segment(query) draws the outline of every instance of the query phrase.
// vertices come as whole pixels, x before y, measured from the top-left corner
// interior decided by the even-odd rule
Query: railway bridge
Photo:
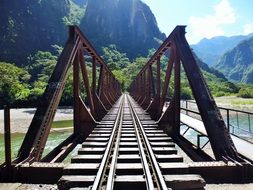
[[[82,32],[75,26],[70,26],[68,39],[42,97],[38,101],[38,107],[15,160],[11,160],[9,109],[5,108],[5,140],[6,156],[5,162],[0,167],[0,182],[15,182],[39,184],[57,184],[58,189],[179,189],[204,189],[206,184],[213,183],[248,183],[253,181],[253,144],[230,133],[229,126],[224,120],[211,94],[187,42],[185,36],[185,26],[177,26],[140,71],[129,87],[129,93],[122,93],[119,82]],[[61,143],[56,145],[54,149],[45,156],[42,156],[50,131],[54,117],[62,95],[68,74],[73,68],[73,119],[73,133]],[[182,73],[185,73],[197,107],[199,118],[197,119],[187,114],[189,110],[181,106],[182,102],[180,95],[180,80]],[[164,79],[161,76],[161,65],[160,60],[163,55],[169,57]],[[197,144],[186,138],[185,133],[189,130],[195,130]],[[71,164],[63,161],[79,145],[77,154],[71,158]],[[92,73],[88,73],[87,67],[88,62],[91,62]],[[200,143],[203,137],[207,140],[205,144]],[[205,146],[209,146],[209,151],[204,150]],[[185,161],[186,157],[191,161]]]

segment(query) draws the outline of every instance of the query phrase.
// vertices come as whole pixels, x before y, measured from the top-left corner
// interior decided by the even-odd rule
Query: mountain
[[[86,10],[85,16],[81,22],[80,27],[83,32],[87,35],[89,40],[94,44],[97,49],[101,49],[101,47],[110,45],[111,44],[115,44],[118,50],[127,54],[127,56],[131,59],[141,55],[146,57],[149,49],[159,47],[161,40],[164,40],[166,36],[159,31],[155,17],[148,6],[139,0],[88,0]]]
[[[224,54],[219,60],[215,66],[215,68],[219,70],[224,73],[225,76],[230,80],[232,80],[238,82],[249,83],[253,83],[253,37],[248,38],[250,39],[245,40],[239,44],[231,50]]]
[[[56,44],[63,45],[67,37],[67,29],[62,19],[69,14],[70,8],[70,1],[68,0],[54,1],[56,0],[43,0],[31,1],[27,0],[21,1],[16,1],[0,0],[0,18],[1,22],[0,29],[0,60],[8,62],[15,63],[18,65],[25,65],[27,61],[27,56],[32,55],[39,50],[53,51],[52,45]]]
[[[217,70],[211,67],[211,68],[197,56],[195,52],[193,52],[193,55],[199,67],[204,71],[213,75],[218,78],[223,79],[221,80],[227,81],[227,79],[224,75],[224,74]]]
[[[80,25],[81,30],[86,34],[100,54],[103,46],[108,46],[111,44],[116,44],[118,49],[122,52],[127,53],[128,57],[133,58],[141,55],[146,57],[148,49],[158,47],[161,40],[165,39],[165,35],[160,32],[157,26],[156,19],[148,6],[139,0],[62,0],[58,1],[54,0],[41,0],[31,1],[27,0],[21,1],[14,1],[2,0],[0,3],[0,18],[1,22],[0,29],[0,61],[15,63],[19,66],[26,66],[28,57],[35,54],[38,50],[47,51],[54,51],[52,45],[56,44],[62,46],[67,39],[67,25],[73,24]]]
[[[214,38],[208,39],[204,38],[198,43],[194,45],[191,45],[191,46],[198,56],[206,63],[210,66],[215,65],[221,56],[229,50],[230,50],[240,43],[242,41],[253,35],[251,34],[249,35],[241,35],[228,37],[222,36],[212,37]]]

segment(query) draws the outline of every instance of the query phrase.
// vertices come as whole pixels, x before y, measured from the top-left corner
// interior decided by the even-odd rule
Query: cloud
[[[235,23],[236,19],[235,10],[231,6],[228,0],[221,0],[218,4],[213,7],[213,14],[207,15],[203,17],[198,17],[192,16],[189,18],[188,27],[189,28],[188,33],[188,39],[190,43],[196,43],[201,39],[205,37],[205,38],[209,38],[220,35],[224,35],[224,31],[222,28],[223,25],[226,25]]]
[[[252,33],[253,33],[253,21],[252,23],[248,23],[243,26],[244,31],[242,32],[246,35]]]

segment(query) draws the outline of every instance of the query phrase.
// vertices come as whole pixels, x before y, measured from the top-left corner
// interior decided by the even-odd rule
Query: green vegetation
[[[239,90],[238,94],[238,97],[247,98],[253,98],[253,87],[245,86],[247,87],[243,87]]]
[[[57,58],[62,50],[62,48],[54,45],[55,53],[40,51],[37,52],[33,55],[28,57],[26,67],[22,68],[18,67],[13,64],[2,62],[0,64],[0,74],[2,78],[0,82],[0,99],[1,97],[0,108],[5,104],[10,104],[14,107],[19,107],[36,106],[37,100],[43,93],[46,87],[48,80],[52,73],[57,61]],[[153,49],[150,50],[149,56],[145,57],[138,57],[132,61],[129,60],[126,54],[119,51],[115,45],[111,45],[103,48],[103,58],[118,80],[120,81],[123,91],[127,91],[131,82],[153,53]],[[203,75],[206,80],[210,90],[215,97],[236,95],[243,98],[253,98],[253,85],[237,84],[228,81],[223,77],[218,77],[216,72],[212,71],[205,65],[202,62],[200,66],[202,69]],[[70,68],[60,105],[72,105],[73,97],[73,72]],[[191,90],[185,73],[182,66],[181,77],[181,97],[184,99],[189,99],[193,98]],[[161,59],[161,78],[163,82],[167,66],[168,58],[164,56]],[[91,57],[85,56],[88,73],[91,73]],[[172,95],[173,90],[174,78],[172,73],[169,89],[169,95]],[[85,100],[86,96],[85,89],[81,89],[82,95]],[[154,66],[153,71],[153,75],[156,79],[156,70]],[[89,78],[91,81],[91,74],[89,74]],[[70,125],[69,120],[66,125]],[[82,84],[80,88],[84,88]]]
[[[1,104],[5,104],[14,103],[14,101],[18,102],[19,101],[24,101],[28,98],[30,93],[29,86],[28,82],[30,78],[29,74],[25,69],[19,68],[13,64],[2,62],[0,62],[0,74],[1,78],[0,83],[0,96]]]
[[[224,79],[215,77],[214,75],[207,72],[203,71],[204,77],[207,82],[208,85],[210,89],[212,94],[217,97],[223,96],[227,96],[232,94],[236,94],[239,90],[240,88],[235,84]]]
[[[19,107],[36,106],[38,98],[42,95],[47,85],[49,78],[51,75],[56,64],[58,55],[61,50],[62,49],[56,46],[56,55],[49,52],[38,51],[35,55],[28,57],[28,63],[26,67],[22,68],[18,67],[13,64],[2,62],[0,62],[0,76],[2,76],[0,83],[0,107],[3,107],[3,105],[8,104],[14,107]],[[73,85],[72,87],[73,80],[72,71],[70,71],[69,76],[67,80],[65,85],[65,89],[63,93],[63,97],[60,104],[65,105],[72,105],[72,99]]]
[[[225,96],[221,97],[215,97],[215,100],[218,105],[218,106],[237,109],[248,111],[253,111],[253,98],[243,98],[235,96]]]
[[[253,37],[251,37],[247,39],[238,44],[238,45],[229,51],[228,51],[222,56],[221,57],[215,66],[218,69],[224,73],[225,75],[229,80],[239,82],[252,84],[253,82]]]
[[[75,3],[71,1],[69,1],[70,5],[69,9],[69,13],[68,15],[63,17],[63,21],[65,25],[79,25],[82,18],[84,17],[85,13],[85,7],[81,7]]]

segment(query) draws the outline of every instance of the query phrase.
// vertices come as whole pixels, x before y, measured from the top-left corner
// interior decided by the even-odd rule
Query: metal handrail
[[[226,112],[226,116],[225,114],[226,119],[226,123],[227,127],[230,132],[231,133],[237,136],[239,134],[236,134],[234,130],[237,129],[243,131],[247,133],[253,134],[253,130],[251,125],[253,122],[252,120],[251,122],[251,115],[253,118],[253,113],[248,111],[239,110],[231,108],[219,107],[218,107],[219,109],[227,111]],[[247,114],[248,118],[248,124],[247,129],[240,127],[240,121],[238,117],[238,113],[241,114]],[[199,115],[201,114],[197,111],[196,111],[189,109],[189,103],[196,104],[196,102],[187,100],[185,100],[181,101],[186,103],[185,106],[187,108],[185,108],[181,106],[181,110],[187,111],[186,112],[187,116],[189,111],[190,112],[197,115]],[[232,124],[231,125],[231,121],[230,112],[236,112],[236,118],[237,126]],[[231,126],[233,130],[231,132],[230,130]]]
[[[252,114],[253,116],[253,112],[252,112],[241,110],[231,108],[221,107],[223,106],[218,106],[219,109],[230,110],[231,111],[235,111],[248,114]],[[196,104],[196,102],[191,100],[182,100],[183,102],[187,102]]]

